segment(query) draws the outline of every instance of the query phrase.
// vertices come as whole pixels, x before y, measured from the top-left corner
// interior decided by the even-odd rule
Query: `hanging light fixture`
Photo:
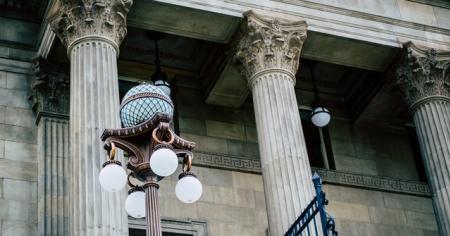
[[[163,91],[166,95],[170,97],[171,93],[171,90],[170,85],[167,81],[167,77],[168,77],[166,73],[162,71],[160,63],[158,43],[159,38],[156,37],[154,40],[155,44],[155,54],[156,58],[155,61],[156,69],[154,73],[152,74],[151,79],[154,85]]]
[[[310,68],[313,85],[313,90],[315,95],[315,99],[312,104],[312,107],[311,120],[314,125],[318,127],[323,127],[329,124],[331,117],[331,115],[328,109],[326,109],[324,105],[322,100],[320,99],[318,94],[318,90],[314,74],[314,64],[312,63]]]

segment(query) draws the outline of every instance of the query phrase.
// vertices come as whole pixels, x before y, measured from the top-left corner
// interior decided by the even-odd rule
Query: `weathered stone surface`
[[[7,72],[5,71],[0,71],[0,88],[6,88],[7,74]]]
[[[185,133],[180,135],[182,136],[181,137],[194,142],[197,144],[196,149],[198,151],[202,151],[211,153],[228,154],[228,148],[226,139],[221,138],[217,138],[197,135]]]
[[[438,231],[438,229],[436,220],[435,215],[434,213],[425,213],[413,211],[408,211],[408,209],[405,213],[407,225],[408,225],[415,228],[419,228]]]
[[[391,225],[406,225],[406,219],[405,212],[401,210],[396,209],[392,209],[373,207],[369,207],[369,211],[370,217],[371,222],[384,224]]]
[[[244,189],[253,189],[251,190],[262,192],[263,190],[263,184],[261,175],[236,172],[232,172],[232,185],[237,188]]]
[[[21,221],[17,220],[15,221],[6,220],[2,221],[2,228],[1,235],[4,236],[38,236],[36,224],[32,223],[33,222]]]
[[[17,126],[0,124],[0,139],[2,139],[11,141],[22,142],[31,144],[35,144],[36,142],[36,129],[34,128],[30,128]]]
[[[27,162],[37,162],[37,145],[33,144],[17,142],[9,141],[5,141],[5,159]]]
[[[33,181],[34,182],[28,181],[18,180],[6,179],[7,178],[3,179],[3,186],[4,192],[3,197],[4,199],[20,201],[31,202],[37,202],[37,182]]]
[[[12,107],[23,108],[28,109],[30,106],[27,99],[27,92],[25,91],[20,90],[0,89],[0,105]]]
[[[236,124],[206,120],[206,127],[207,135],[209,136],[222,138],[240,140],[245,141],[246,137],[245,136],[245,130],[243,125],[241,124]]]
[[[377,175],[377,169],[376,162],[373,160],[367,160],[356,158],[349,157],[345,156],[334,155],[335,165],[336,163],[336,169],[341,171],[354,173],[358,173],[370,175]]]
[[[335,201],[332,199],[330,199],[330,202],[327,208],[328,211],[334,216],[339,219],[355,221],[362,222],[370,222],[369,209],[367,206],[359,204],[355,204],[339,202]]]
[[[7,178],[21,180],[37,181],[37,164],[35,163],[25,162],[15,161],[4,159],[0,159],[0,178]]]
[[[7,73],[7,77],[6,86],[7,89],[26,90],[27,90],[28,86],[27,75],[23,74],[15,73]]]
[[[246,140],[249,142],[257,143],[258,140],[256,127],[254,126],[247,125],[245,126],[246,134]]]
[[[433,201],[429,198],[420,197],[401,194],[389,193],[383,193],[383,197],[385,206],[386,208],[395,209],[401,209],[415,211],[415,212],[434,213],[432,202]]]
[[[17,108],[11,107],[6,107],[4,110],[4,115],[3,113],[4,119],[4,123],[7,124],[26,127],[33,128],[35,127],[35,118],[32,111],[28,108],[28,109]]]
[[[5,142],[4,140],[0,140],[0,160],[2,157],[3,159],[5,155],[4,151],[5,153]]]
[[[37,204],[35,203],[29,203],[22,201],[13,200],[5,199],[0,199],[0,217],[3,219],[23,221],[31,223],[36,223],[37,221]]]
[[[206,135],[206,125],[204,120],[192,118],[182,117],[180,117],[179,120],[179,124],[180,132],[183,133],[189,133],[199,135]]]
[[[328,199],[339,202],[354,204],[367,205],[367,206],[384,207],[385,205],[383,192],[368,190],[339,186],[328,184],[324,185],[324,190]]]
[[[227,140],[228,152],[230,155],[244,158],[248,158],[257,159],[259,156],[258,145],[254,143],[245,142],[236,140]]]

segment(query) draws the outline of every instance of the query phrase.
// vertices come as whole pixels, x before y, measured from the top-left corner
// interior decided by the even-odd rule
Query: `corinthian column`
[[[313,191],[311,172],[306,149],[297,102],[294,89],[296,72],[298,68],[301,49],[306,36],[307,26],[305,21],[289,21],[281,19],[263,17],[251,11],[244,13],[245,17],[237,46],[236,58],[242,63],[242,72],[247,79],[253,97],[260,154],[270,233],[274,236],[283,235],[313,198]]]
[[[439,52],[433,49],[428,49],[420,48],[411,43],[404,44],[406,51],[405,61],[397,71],[397,81],[405,95],[407,101],[413,114],[414,122],[419,139],[419,142],[425,168],[432,192],[435,211],[441,235],[450,235],[450,52]]]
[[[33,61],[34,65],[34,75],[31,79],[30,83],[30,98],[33,110],[37,116],[36,123],[38,127],[38,193],[38,227],[39,235],[44,236],[51,236],[68,235],[68,224],[67,220],[69,216],[68,192],[68,188],[69,148],[69,118],[68,114],[69,106],[69,85],[68,70],[59,65],[53,64],[41,58],[37,58]]]
[[[75,236],[81,235],[98,236],[111,236],[128,235],[127,215],[123,207],[126,194],[122,192],[114,194],[103,191],[100,186],[98,179],[98,175],[102,162],[106,159],[100,137],[104,128],[120,128],[119,111],[119,99],[117,65],[119,46],[126,34],[126,17],[133,0],[90,1],[86,0],[61,0],[55,2],[50,13],[49,21],[53,30],[67,48],[70,61],[70,148],[70,224],[70,235]]]

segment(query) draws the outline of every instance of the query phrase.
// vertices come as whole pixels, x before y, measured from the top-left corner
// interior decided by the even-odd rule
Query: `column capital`
[[[69,72],[68,68],[64,68],[62,65],[49,62],[41,57],[37,57],[33,59],[33,71],[34,75],[30,77],[29,98],[33,110],[37,117],[37,124],[40,118],[43,114],[61,117],[67,117],[69,114],[69,104],[70,99],[69,92],[70,88],[69,77]]]
[[[307,24],[303,19],[297,20],[290,20],[281,18],[264,16],[258,14],[253,11],[248,11],[244,13],[244,21],[237,37],[234,56],[242,65],[241,72],[249,81],[250,85],[254,77],[263,72],[272,70],[279,71],[281,70],[290,74],[294,81],[299,64],[299,59],[302,47],[307,35]]]
[[[60,39],[63,44],[67,47],[69,52],[76,42],[85,39],[96,39],[109,41],[116,49],[119,53],[119,46],[127,33],[126,18],[130,8],[134,0],[101,0],[97,1],[83,0],[56,0],[50,10],[48,19],[52,29]]]
[[[437,50],[429,48],[420,47],[410,42],[404,44],[405,52],[404,59],[396,72],[397,81],[396,82],[402,90],[405,96],[405,99],[413,110],[418,105],[431,99],[437,99],[450,100],[450,52]]]

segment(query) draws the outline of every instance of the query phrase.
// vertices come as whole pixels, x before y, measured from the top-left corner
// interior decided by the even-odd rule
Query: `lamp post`
[[[192,203],[198,200],[202,193],[202,185],[191,171],[193,155],[192,153],[195,143],[182,139],[174,133],[169,125],[172,119],[173,109],[173,104],[170,98],[160,89],[153,85],[144,83],[129,90],[122,101],[120,114],[123,128],[119,129],[105,129],[101,137],[108,154],[108,159],[104,164],[99,176],[100,183],[105,190],[114,192],[122,189],[127,183],[131,187],[125,205],[127,211],[130,216],[137,218],[146,218],[147,228],[147,236],[162,236],[159,209],[159,200],[158,195],[159,181],[175,172],[178,166],[178,158],[182,158],[182,172],[179,176],[179,180],[175,188],[177,198],[186,203]],[[129,156],[126,166],[129,171],[128,177],[119,160],[115,159],[117,147],[126,152]],[[132,179],[138,180],[142,185],[133,184]]]

